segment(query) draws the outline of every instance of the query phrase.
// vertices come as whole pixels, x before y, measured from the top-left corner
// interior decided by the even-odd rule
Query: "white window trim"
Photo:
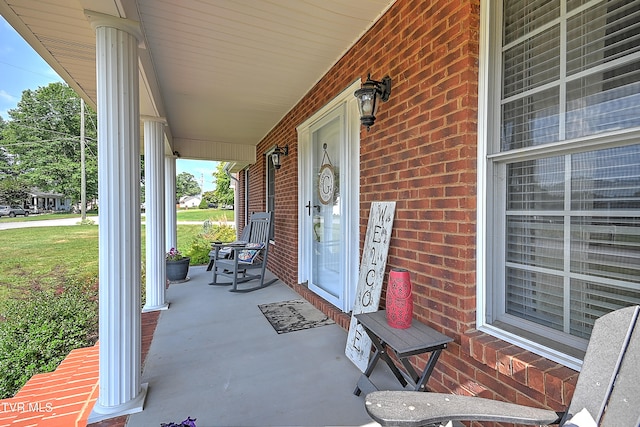
[[[309,171],[313,167],[309,164],[307,151],[309,143],[311,126],[342,104],[345,106],[344,116],[346,125],[345,130],[346,135],[345,150],[342,154],[345,158],[359,159],[360,149],[360,122],[357,101],[353,93],[362,86],[359,77],[339,94],[297,127],[298,141],[298,198],[299,202],[298,225],[298,236],[311,235],[306,221],[307,209],[301,201],[306,200],[307,192],[309,185]],[[360,170],[359,166],[342,170],[341,185],[350,185],[343,190],[352,192],[354,199],[354,203],[358,205],[357,209],[344,213],[344,220],[350,233],[345,238],[345,254],[350,254],[348,258],[352,260],[359,260],[359,230]],[[354,304],[358,277],[358,268],[345,269],[346,279],[346,293],[342,310],[348,312]],[[298,238],[298,283],[307,283],[312,275],[305,260],[311,248],[303,243],[307,240]]]
[[[275,150],[276,146],[274,146],[266,151],[265,156],[265,212],[269,212],[269,169],[273,166],[273,162],[271,156]],[[275,199],[276,195],[275,182],[275,177],[276,171],[273,167],[274,175],[273,198],[274,205],[273,207],[274,215],[274,221],[275,219]],[[269,240],[270,244],[275,245],[275,235],[274,238]],[[272,229],[274,227],[272,224]]]
[[[477,302],[476,317],[476,326],[478,330],[573,369],[579,371],[582,365],[582,360],[576,358],[491,325],[486,321],[488,314],[492,312],[492,299],[489,293],[488,284],[493,274],[493,260],[504,258],[493,252],[496,248],[491,243],[495,231],[491,222],[495,217],[489,213],[498,200],[494,200],[495,194],[488,184],[487,176],[496,176],[497,172],[489,160],[488,143],[490,139],[489,132],[498,132],[490,127],[490,123],[495,123],[495,115],[500,110],[491,106],[500,105],[498,97],[500,90],[493,88],[491,77],[496,75],[497,70],[491,68],[496,66],[497,62],[490,61],[490,51],[500,51],[491,48],[491,43],[498,43],[493,35],[500,31],[496,23],[491,20],[492,14],[498,15],[502,6],[500,1],[481,1],[480,26],[479,68],[477,170],[477,213],[476,298]],[[493,200],[491,207],[487,200]],[[495,13],[492,8],[497,9]]]
[[[269,168],[273,166],[273,162],[272,161],[271,156],[275,150],[275,145],[265,152],[265,161],[266,162],[265,167],[265,211],[269,210],[268,202],[269,200]],[[273,195],[275,198],[275,182],[274,183]],[[275,168],[274,170],[274,176],[275,174]],[[275,175],[273,180],[275,181]]]
[[[478,169],[477,228],[477,236],[476,295],[477,299],[476,326],[478,330],[515,345],[575,370],[581,370],[582,360],[493,325],[490,316],[496,312],[491,304],[501,304],[492,292],[496,271],[505,271],[504,255],[502,246],[493,244],[495,236],[504,235],[505,219],[502,208],[506,205],[503,192],[497,192],[497,185],[504,185],[504,176],[503,165],[512,160],[521,160],[534,159],[543,155],[547,157],[628,145],[636,142],[640,136],[640,131],[627,129],[600,133],[574,140],[565,140],[545,145],[543,154],[538,147],[530,147],[495,153],[491,152],[488,142],[497,140],[499,129],[490,125],[497,122],[495,115],[500,113],[500,61],[491,61],[490,52],[501,52],[498,36],[502,32],[498,20],[492,20],[492,16],[501,16],[502,1],[498,0],[481,1],[480,32],[478,113]],[[578,140],[580,147],[575,146]]]

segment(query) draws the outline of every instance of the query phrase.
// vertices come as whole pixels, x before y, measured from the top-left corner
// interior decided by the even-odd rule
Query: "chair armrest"
[[[475,397],[426,392],[396,391],[379,391],[368,394],[365,399],[367,411],[372,418],[383,426],[415,427],[440,423],[444,424],[450,421],[489,421],[531,425],[541,425],[556,424],[560,422],[560,414],[550,410],[529,407],[510,403]]]
[[[244,241],[240,241],[226,242],[226,243],[218,241],[214,241],[216,242],[211,242],[211,245],[212,249],[218,248],[229,247],[235,247],[233,246],[241,247],[245,246],[248,242]]]

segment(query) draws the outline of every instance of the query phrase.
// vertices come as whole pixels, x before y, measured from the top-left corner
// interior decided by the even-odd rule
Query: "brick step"
[[[36,426],[40,427],[77,426],[86,426],[87,420],[94,403],[98,396],[98,381],[99,347],[97,343],[95,346],[73,350],[60,364],[54,372],[34,375],[13,398],[0,400],[0,427],[19,427]]]

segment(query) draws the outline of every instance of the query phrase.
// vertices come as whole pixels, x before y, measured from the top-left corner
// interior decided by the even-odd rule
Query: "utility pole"
[[[81,97],[81,121],[80,140],[81,148],[80,146],[81,158],[81,219],[83,223],[86,219],[86,182],[85,159],[85,120],[84,105],[84,101]]]

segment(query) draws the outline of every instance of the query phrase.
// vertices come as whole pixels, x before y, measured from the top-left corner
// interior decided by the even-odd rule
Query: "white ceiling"
[[[191,157],[247,163],[249,150],[255,158],[255,146],[391,5],[394,0],[0,0],[0,13],[57,72],[92,105],[96,105],[95,36],[84,11],[88,10],[139,21],[144,38],[144,48],[140,49],[141,114],[167,118],[169,142],[191,153]]]

